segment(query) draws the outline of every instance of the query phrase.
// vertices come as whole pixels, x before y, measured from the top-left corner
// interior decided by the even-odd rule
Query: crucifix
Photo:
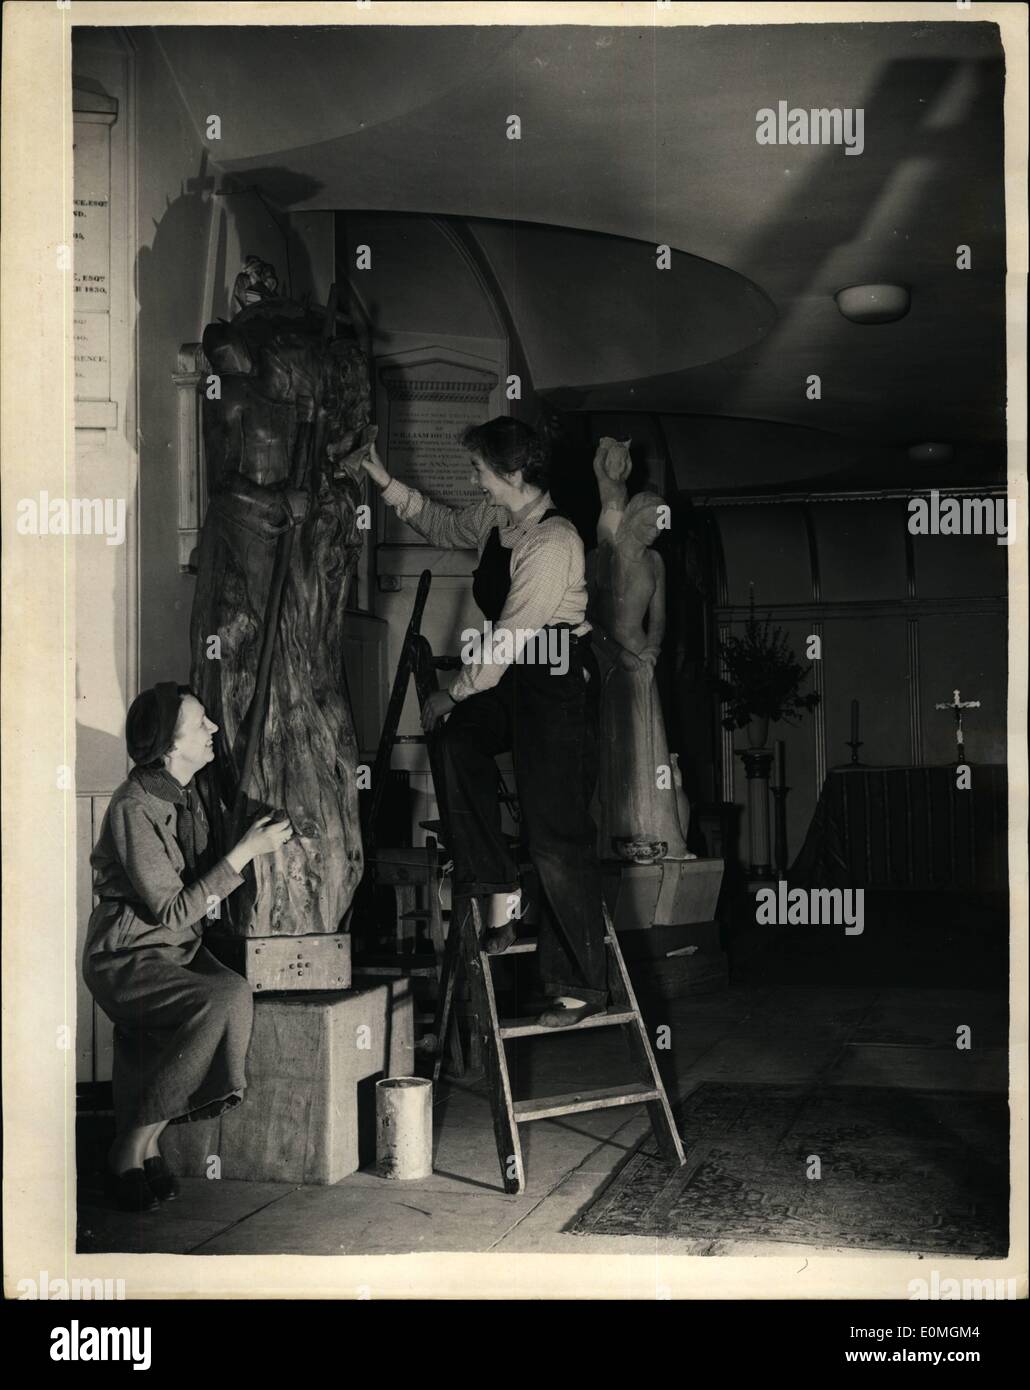
[[[980,708],[982,702],[976,701],[961,701],[960,693],[957,688],[953,693],[953,701],[949,703],[939,703],[934,706],[938,710],[954,710],[956,722],[956,763],[961,764],[965,761],[964,754],[963,711],[972,708]]]

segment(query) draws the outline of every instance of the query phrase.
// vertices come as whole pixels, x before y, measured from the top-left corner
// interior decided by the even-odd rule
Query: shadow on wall
[[[231,231],[241,260],[246,254],[263,252],[263,257],[274,264],[278,274],[279,294],[285,298],[305,299],[313,293],[314,279],[308,251],[282,207],[303,203],[315,196],[322,186],[317,180],[273,165],[249,171],[246,176],[226,175],[217,188],[216,199],[226,210],[218,225],[218,241],[207,321],[219,317],[231,319],[237,311],[231,300],[232,287],[240,266],[229,256]],[[269,189],[277,190],[274,203]]]
[[[898,150],[871,139],[860,158],[843,157],[840,148],[826,145],[805,179],[792,183],[777,212],[763,223],[744,264],[763,263],[777,247],[788,248],[799,224],[821,216],[832,226],[834,191],[847,179],[849,202],[865,210],[846,243],[823,239],[824,255],[813,259],[785,258],[794,273],[791,298],[800,309],[824,295],[829,274],[839,271],[848,283],[857,278],[893,279],[909,259],[896,240],[899,228],[940,227],[935,260],[926,266],[906,322],[883,331],[913,337],[931,330],[936,341],[959,349],[962,363],[969,361],[970,336],[978,326],[977,343],[979,400],[963,399],[962,410],[992,416],[996,434],[1004,435],[1004,253],[1000,61],[959,62],[906,58],[888,63],[865,102],[883,129],[907,131],[909,143]],[[995,207],[975,210],[949,196],[964,169],[974,171],[982,153],[971,132],[990,130],[997,163]],[[754,357],[800,364],[810,356],[813,319],[800,312],[782,314],[755,352]],[[955,271],[955,244],[964,225],[995,219],[993,242],[1001,226],[1001,253],[995,275],[981,255],[982,272],[975,281]],[[922,401],[941,399],[933,388],[940,368],[938,353],[929,352],[908,364],[902,397],[920,380]],[[871,391],[847,393],[849,415],[864,407],[877,414],[885,405],[871,380]],[[743,378],[727,376],[728,392],[710,402],[720,409],[731,409]],[[971,313],[958,315],[966,328],[957,345],[953,329],[956,301],[968,303]],[[827,366],[844,365],[841,347],[829,348]],[[953,93],[962,83],[962,109],[951,110]],[[829,321],[838,328],[836,308]]]
[[[105,774],[107,770],[126,766],[126,745],[123,737],[85,723],[78,715],[75,727],[75,760],[76,770],[75,781],[77,794],[84,794],[100,790],[109,779]],[[122,671],[116,666],[112,666],[113,679],[118,683],[120,705],[111,707],[126,709],[132,698],[123,688]],[[76,661],[76,685],[78,688],[80,666]],[[111,780],[121,781],[124,773],[120,773]],[[114,608],[115,596],[112,588],[111,609]],[[77,699],[77,708],[81,702]]]
[[[907,443],[922,437],[1004,438],[1005,395],[1003,151],[1000,60],[968,62],[907,59],[889,63],[863,103],[880,129],[907,133],[904,145],[868,139],[862,156],[848,159],[839,146],[826,146],[801,178],[790,178],[779,207],[758,222],[756,233],[738,263],[744,267],[776,265],[779,316],[759,341],[712,364],[547,394],[553,405],[593,411],[619,408],[796,420],[796,411],[783,405],[803,395],[807,373],[822,374],[824,395],[811,422],[830,430],[856,429],[870,438]],[[899,323],[878,327],[846,325],[832,302],[833,291],[858,280],[913,280],[912,265],[920,266],[910,313]],[[980,185],[983,143],[996,152],[995,197],[985,205],[971,204],[962,187]],[[979,251],[976,275],[955,270],[956,244],[974,241]],[[859,210],[846,240],[831,237],[841,203]],[[823,249],[819,256],[799,256],[795,247],[799,226]],[[856,371],[856,349],[871,349]],[[909,233],[928,247],[913,253]],[[905,372],[898,373],[899,354],[904,354]],[[812,233],[825,221],[825,236]]]
[[[241,254],[261,254],[276,266],[282,296],[301,298],[311,294],[314,281],[308,251],[284,212],[273,206],[263,191],[265,184],[286,190],[292,203],[310,199],[321,186],[315,181],[274,167],[250,172],[246,182],[232,175],[223,179],[210,171],[207,152],[202,153],[197,177],[185,181],[179,197],[168,201],[164,215],[155,224],[153,245],[139,249],[136,268],[136,292],[140,310],[137,324],[142,370],[153,363],[153,354],[170,335],[174,342],[199,341],[204,325],[217,318],[231,318],[236,311],[231,302],[232,286],[240,267],[228,259],[232,241]],[[209,250],[213,216],[217,217],[213,263],[208,284]]]
[[[194,580],[179,571],[177,548],[179,497],[178,420],[174,374],[180,345],[200,340],[205,325],[217,317],[232,317],[231,292],[244,255],[254,253],[275,264],[282,292],[302,297],[312,292],[313,278],[309,254],[287,217],[260,194],[263,183],[271,183],[298,199],[310,197],[319,187],[313,180],[278,169],[260,169],[248,174],[247,181],[224,180],[204,150],[200,155],[196,177],[183,179],[178,197],[166,197],[165,211],[155,220],[152,244],[139,247],[135,270],[139,388],[131,381],[129,394],[139,399],[140,684],[143,688],[159,679],[184,679],[189,666],[189,622]]]

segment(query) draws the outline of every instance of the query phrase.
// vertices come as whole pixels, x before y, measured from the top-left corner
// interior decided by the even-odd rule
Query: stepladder
[[[455,947],[459,946],[469,986],[475,1026],[479,1032],[501,1177],[505,1193],[524,1193],[527,1178],[519,1129],[530,1122],[618,1107],[645,1105],[660,1153],[670,1166],[682,1166],[685,1161],[683,1146],[640,1009],[607,908],[603,908],[608,971],[609,1003],[607,1009],[560,1030],[548,1027],[531,1018],[500,1018],[493,971],[503,962],[538,949],[535,938],[518,939],[506,951],[490,955],[482,949],[483,925],[478,899],[468,898],[456,902],[451,931]],[[514,1097],[506,1045],[517,1039],[560,1035],[601,1028],[618,1028],[623,1035],[636,1079],[617,1085],[587,1087],[561,1094],[532,1098]],[[442,1003],[448,1003],[455,963],[453,948],[445,965]]]
[[[461,664],[455,659],[434,657],[428,642],[421,634],[421,621],[433,578],[429,569],[420,575],[411,616],[402,644],[371,777],[371,796],[362,822],[367,879],[366,905],[372,915],[372,892],[377,888],[390,889],[395,901],[395,924],[393,950],[363,950],[354,963],[354,978],[411,978],[413,986],[434,978],[442,984],[445,928],[438,892],[444,869],[436,836],[427,834],[425,846],[412,846],[410,831],[405,831],[402,843],[381,843],[380,813],[390,772],[392,752],[398,744],[424,744],[434,782],[440,777],[435,742],[424,734],[399,734],[399,725],[410,684],[414,681],[418,703],[423,704],[428,688],[435,688],[437,670]],[[416,1036],[416,1052],[431,1051],[436,1074],[440,1071],[446,1043],[453,1073],[461,1076],[465,1063],[456,1029],[445,1039],[432,1034]],[[417,950],[418,938],[427,934],[433,949],[429,958]],[[416,1022],[420,1025],[430,1022],[437,1011],[425,1016],[416,1006]]]
[[[372,792],[363,825],[366,867],[372,885],[392,889],[396,902],[395,946],[387,955],[363,953],[354,966],[355,979],[410,977],[416,982],[437,979],[436,1007],[427,1015],[416,1009],[416,1019],[421,1035],[415,1039],[421,1062],[428,1053],[434,1082],[439,1082],[446,1059],[452,1076],[464,1076],[466,1063],[454,1014],[456,932],[449,926],[438,893],[448,868],[446,861],[450,837],[448,828],[438,734],[400,734],[399,729],[403,708],[412,682],[419,709],[438,688],[438,672],[460,670],[462,664],[458,656],[434,654],[428,640],[421,634],[421,623],[432,580],[431,570],[424,570],[420,576],[409,624],[404,636],[371,777]],[[393,752],[397,745],[422,745],[437,803],[439,819],[419,822],[427,832],[425,846],[381,844],[380,815]],[[513,820],[519,819],[502,775],[498,772],[498,797],[507,805]],[[415,949],[417,936],[427,932],[434,952],[428,959]],[[478,1040],[473,1036],[469,1061],[475,1071],[479,1064]],[[430,1025],[430,1032],[421,1033],[422,1025]]]

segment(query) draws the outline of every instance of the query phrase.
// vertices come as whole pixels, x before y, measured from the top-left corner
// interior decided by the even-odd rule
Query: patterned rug
[[[576,1234],[642,1235],[704,1242],[746,1241],[989,1257],[1004,1257],[1008,1246],[1008,1103],[1000,1094],[825,1086],[701,1083],[678,1110],[688,1163],[671,1171],[658,1155],[653,1136],[643,1142],[594,1201],[567,1229]]]

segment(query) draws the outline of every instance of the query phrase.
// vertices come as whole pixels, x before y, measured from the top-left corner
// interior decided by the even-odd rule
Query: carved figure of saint
[[[248,811],[272,807],[287,812],[297,833],[287,845],[253,864],[234,900],[234,931],[249,936],[314,934],[339,930],[364,870],[356,788],[358,753],[343,668],[343,626],[347,589],[363,541],[355,522],[362,489],[352,470],[334,467],[333,459],[347,453],[370,416],[367,360],[354,338],[326,340],[320,315],[290,301],[263,299],[225,323],[210,325],[204,335],[205,354],[219,382],[220,398],[204,400],[204,433],[210,496],[198,551],[198,576],[191,623],[192,686],[220,730],[214,790],[207,803],[232,805],[244,751],[278,542],[288,528],[296,528],[272,652],[270,682],[247,799]]]

